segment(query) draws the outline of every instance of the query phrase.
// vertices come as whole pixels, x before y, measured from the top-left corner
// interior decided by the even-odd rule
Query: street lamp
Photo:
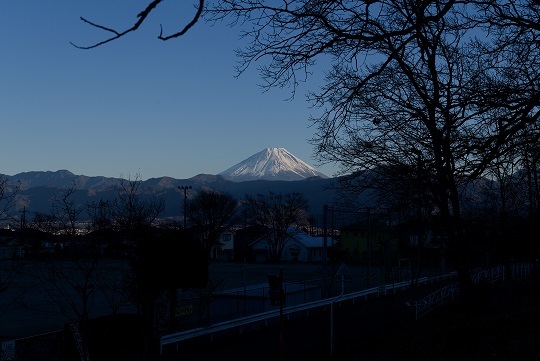
[[[186,222],[187,218],[186,217],[187,213],[186,211],[187,195],[187,191],[188,189],[192,189],[192,186],[178,186],[178,189],[180,189],[184,191],[184,231],[186,228]]]

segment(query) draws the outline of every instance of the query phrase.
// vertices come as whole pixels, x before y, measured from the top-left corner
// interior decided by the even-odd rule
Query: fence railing
[[[482,282],[492,284],[505,281],[508,276],[512,280],[518,278],[525,277],[531,274],[534,268],[532,263],[513,263],[508,266],[506,265],[502,265],[483,270],[478,271],[471,273],[471,282],[474,284],[478,284]],[[454,300],[459,294],[459,290],[458,283],[454,283],[438,290],[427,296],[415,302],[415,316],[417,320],[432,311],[432,310],[445,303]]]
[[[275,309],[268,311],[262,312],[209,325],[162,336],[160,340],[160,352],[163,352],[163,348],[168,345],[175,345],[178,349],[178,344],[183,341],[202,336],[214,334],[223,331],[235,328],[240,328],[262,322],[267,323],[271,320],[280,317],[280,309]],[[333,305],[336,301],[343,302],[360,298],[367,298],[371,296],[379,296],[394,292],[402,291],[411,287],[411,280],[398,282],[377,286],[364,290],[348,293],[344,293],[337,296],[289,306],[282,308],[283,315],[289,315],[301,312],[309,312],[322,307]],[[457,273],[453,272],[448,274],[432,277],[423,277],[415,280],[415,285],[424,285],[455,278]]]
[[[209,292],[195,296],[184,295],[179,298],[177,310],[178,323],[182,330],[204,326],[274,310],[276,307],[271,304],[269,283],[243,286],[228,290]],[[335,296],[340,294],[342,285],[338,277],[330,277],[297,281],[285,281],[283,285],[286,306],[290,306],[312,302]],[[378,287],[379,293],[385,293],[395,284],[405,284],[416,281],[408,272],[394,270],[390,273],[373,272],[370,276],[363,279],[345,282],[345,293],[351,293],[360,291],[373,287]],[[163,306],[163,318],[167,323],[168,310]]]
[[[15,356],[11,360],[54,360],[62,358],[63,344],[63,331],[54,331],[28,337],[20,338],[7,341],[13,343],[13,352]],[[5,359],[0,357],[0,360],[3,361]],[[9,361],[10,358],[4,358]]]
[[[484,283],[492,284],[501,281],[502,283],[505,279],[506,271],[506,267],[503,265],[499,266],[493,267],[492,268],[475,272],[471,276],[471,281],[473,284],[477,284],[481,282],[486,282]]]
[[[454,283],[434,292],[431,294],[420,300],[415,302],[415,316],[416,320],[425,315],[431,311],[435,308],[449,301],[453,300],[459,293],[458,283]]]
[[[271,311],[276,309],[271,300],[269,283],[260,284],[203,294],[193,297],[180,297],[177,310],[183,327],[188,328],[216,323]],[[307,281],[288,281],[283,283],[283,288],[286,306],[291,306],[323,299],[323,285],[325,281],[330,296],[338,294],[337,289],[340,285],[336,283],[332,283],[330,279],[316,279]]]

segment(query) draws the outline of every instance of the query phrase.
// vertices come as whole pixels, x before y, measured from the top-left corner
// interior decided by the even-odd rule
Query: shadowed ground
[[[420,321],[414,321],[413,309],[406,306],[405,302],[430,292],[429,288],[416,291],[416,295],[411,291],[360,302],[336,305],[334,316],[334,360],[540,360],[540,293],[537,282],[528,281],[490,287],[484,286],[475,293],[474,302],[466,305],[458,302],[444,306]],[[279,324],[276,320],[264,328],[240,334],[237,330],[213,338],[205,337],[180,344],[178,353],[173,352],[174,348],[166,350],[166,360],[277,360],[281,358]],[[285,319],[284,326],[283,360],[328,360],[330,356],[330,313],[328,307],[324,312],[310,313],[309,317]],[[280,265],[251,265],[212,263],[210,267],[210,277],[223,279],[222,288],[229,288],[266,282],[266,274],[277,274],[282,267],[286,280],[314,279],[321,276],[321,266],[292,264]],[[17,310],[10,308],[3,320],[12,319],[14,323],[0,322],[3,329],[20,329],[22,333],[30,334],[38,330],[55,330],[63,327],[64,321],[61,316],[43,315],[39,317],[24,309]],[[48,304],[47,298],[39,292],[33,279],[25,279],[25,283],[19,283],[13,291],[25,289],[24,295],[35,304]],[[360,279],[366,269],[350,266],[353,280],[347,287],[353,287],[355,277]],[[335,272],[331,267],[329,273]]]
[[[64,329],[64,323],[70,321],[58,309],[51,297],[55,297],[57,301],[66,302],[68,301],[49,285],[41,281],[39,275],[39,269],[47,266],[49,261],[43,261],[21,260],[24,264],[11,286],[7,291],[0,294],[0,339],[16,339]],[[322,266],[318,264],[312,264],[292,263],[279,265],[265,264],[248,264],[217,262],[209,264],[209,276],[211,280],[218,282],[219,286],[215,291],[241,287],[245,285],[268,284],[266,274],[278,274],[282,267],[285,281],[304,281],[322,278]],[[112,310],[100,294],[96,291],[91,308],[91,317],[97,317],[111,314]],[[365,268],[350,266],[350,271],[353,277],[352,281],[346,284],[347,289],[358,289],[365,280],[366,272]],[[115,271],[129,268],[128,262],[124,260],[100,260],[100,267],[113,267]],[[53,261],[67,274],[74,274],[73,263],[65,261]],[[135,306],[125,299],[119,312],[135,313]],[[328,265],[328,274],[333,276],[340,265]],[[106,269],[106,274],[111,275],[112,270]],[[77,299],[77,295],[72,292],[73,299]]]
[[[404,301],[413,295],[409,292],[363,302],[336,307],[334,323],[334,359],[339,360],[489,360],[540,360],[540,293],[537,282],[520,282],[507,285],[483,286],[475,293],[474,302],[466,305],[459,302],[443,306],[420,321],[414,321],[413,311],[405,306]],[[211,343],[208,338],[181,344],[178,355],[169,354],[170,360],[213,360],[217,359],[252,360],[330,360],[330,320],[328,311],[297,319],[292,319],[285,322],[283,358],[280,351],[279,324],[274,324],[264,329],[248,333],[217,337]]]

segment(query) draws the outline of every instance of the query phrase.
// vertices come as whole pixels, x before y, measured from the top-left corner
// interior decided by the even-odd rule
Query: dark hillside
[[[247,195],[254,195],[267,192],[282,193],[300,192],[308,199],[311,213],[322,213],[323,204],[333,204],[335,197],[335,190],[328,188],[335,179],[326,179],[314,177],[298,181],[272,181],[266,180],[239,182],[229,181],[218,175],[209,175],[201,174],[192,178],[183,180],[168,177],[152,178],[141,182],[140,189],[142,198],[158,197],[164,199],[166,207],[161,217],[181,217],[184,193],[177,186],[192,186],[188,196],[192,196],[196,192],[203,188],[207,188],[229,193],[239,199],[243,199]],[[83,207],[88,203],[112,199],[117,195],[116,189],[120,182],[120,178],[92,177],[76,175],[68,171],[48,172],[32,172],[22,173],[9,177],[12,182],[21,181],[21,190],[18,197],[16,206],[12,211],[12,216],[18,218],[23,209],[31,216],[36,212],[48,213],[51,209],[53,197],[62,195],[75,182],[76,188],[73,198],[75,205]],[[87,216],[85,211],[80,217]]]
[[[475,360],[540,360],[540,290],[537,283],[525,282],[509,285],[500,285],[479,290],[474,304],[464,305],[458,302],[441,307],[423,319],[415,321],[411,310],[404,306],[404,301],[407,297],[407,293],[336,308],[334,322],[334,360],[354,361],[397,360],[426,361]],[[207,339],[183,344],[178,355],[169,354],[167,360],[212,360],[216,358],[242,360],[279,360],[279,327],[276,322],[261,330],[218,338],[211,342]],[[329,360],[329,311],[317,313],[305,318],[288,320],[285,324],[285,360]]]

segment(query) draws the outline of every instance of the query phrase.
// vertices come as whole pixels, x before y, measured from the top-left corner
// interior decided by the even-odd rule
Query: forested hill
[[[161,217],[172,217],[179,216],[182,212],[184,192],[179,186],[192,186],[187,192],[188,198],[204,187],[231,194],[240,200],[247,195],[272,192],[277,193],[299,192],[309,200],[310,212],[320,215],[324,204],[333,204],[337,193],[331,186],[336,183],[336,179],[315,177],[297,181],[275,181],[261,180],[238,182],[229,181],[218,175],[201,174],[188,179],[177,179],[169,177],[153,178],[144,181],[140,181],[139,190],[142,197],[162,197],[165,201],[165,210]],[[8,177],[12,184],[20,180],[21,188],[17,200],[13,215],[20,214],[24,209],[31,216],[34,212],[50,213],[54,198],[62,196],[68,189],[74,185],[75,189],[71,197],[76,204],[81,206],[101,200],[113,199],[117,194],[117,189],[122,179],[97,176],[76,175],[66,170],[61,170],[54,172],[27,172]]]

